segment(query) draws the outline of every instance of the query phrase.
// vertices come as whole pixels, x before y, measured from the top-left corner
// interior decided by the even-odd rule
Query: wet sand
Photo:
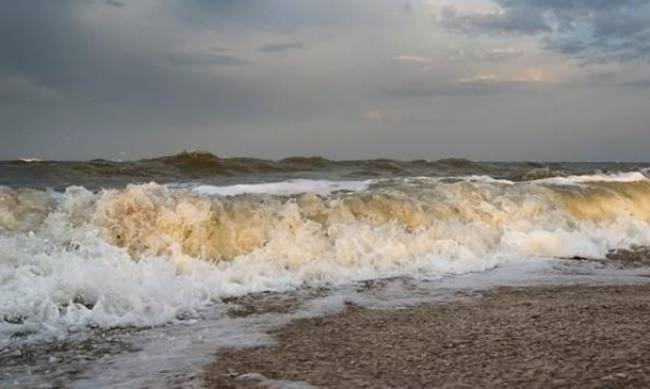
[[[631,388],[650,387],[650,285],[604,287],[500,288],[457,301],[403,309],[379,310],[350,307],[342,313],[330,317],[300,320],[273,332],[274,345],[243,350],[221,350],[213,363],[205,368],[205,385],[212,388],[280,387],[288,382],[304,382],[318,387],[337,388],[476,388],[524,387],[529,388]],[[250,373],[261,375],[269,379],[263,382]]]

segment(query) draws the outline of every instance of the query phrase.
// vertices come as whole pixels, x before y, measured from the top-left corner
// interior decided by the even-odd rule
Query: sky
[[[14,0],[0,3],[0,159],[135,159],[198,149],[226,157],[241,156],[276,159],[296,155],[318,155],[336,159],[394,158],[399,159],[433,159],[457,157],[482,160],[605,161],[650,161],[650,0],[133,0]]]

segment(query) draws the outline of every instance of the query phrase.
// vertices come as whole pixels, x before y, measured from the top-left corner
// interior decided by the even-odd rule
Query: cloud
[[[459,11],[452,7],[446,7],[441,10],[438,21],[445,29],[455,32],[474,34],[499,33],[514,33],[530,35],[551,31],[550,27],[546,24],[542,14],[528,9],[507,9],[492,13],[472,13]]]
[[[462,84],[494,84],[500,82],[499,78],[495,75],[491,74],[481,74],[471,77],[467,77],[461,78],[457,81]]]
[[[300,42],[287,42],[285,43],[280,43],[266,44],[259,47],[258,50],[263,52],[270,53],[278,53],[299,50],[301,50],[305,48],[304,44]]]
[[[431,85],[407,85],[391,89],[387,92],[394,98],[410,100],[415,99],[427,100],[437,97],[477,97],[493,95],[521,90],[526,90],[532,85],[528,83],[510,82],[500,81],[496,79],[490,79],[487,75],[480,76],[462,78],[454,82],[443,82]]]
[[[512,48],[505,48],[503,49],[497,49],[485,50],[481,51],[476,54],[476,58],[481,61],[496,62],[509,60],[520,57],[524,55],[524,51]]]
[[[618,1],[600,0],[495,0],[496,9],[473,11],[452,6],[447,6],[439,10],[436,17],[437,23],[450,32],[474,35],[485,35],[506,34],[539,36],[547,49],[575,57],[586,63],[597,62],[619,62],[650,59],[650,0],[622,0]]]
[[[401,54],[393,58],[397,61],[405,63],[410,63],[420,65],[429,65],[433,62],[431,58],[422,56],[405,54]]]
[[[629,89],[637,91],[641,91],[641,92],[650,90],[650,78],[646,78],[642,79],[636,79],[627,81],[622,83],[621,86],[627,89]]]
[[[554,80],[541,69],[531,68],[521,69],[517,74],[502,74],[487,72],[481,72],[460,77],[455,80],[439,80],[428,83],[405,83],[400,86],[391,89],[386,92],[397,99],[429,99],[433,97],[483,96],[490,95],[505,94],[516,92],[528,91],[555,84]]]
[[[399,112],[391,110],[387,110],[379,108],[374,108],[365,112],[361,115],[364,122],[370,123],[373,122],[379,123],[380,122],[394,122],[401,119],[400,118]]]
[[[363,113],[362,117],[363,117],[364,121],[371,122],[381,121],[385,120],[386,116],[385,112],[379,109],[373,109]]]
[[[243,59],[236,56],[224,54],[204,53],[175,53],[169,55],[168,58],[169,62],[174,65],[198,67],[238,67],[246,65],[251,61]]]
[[[469,77],[463,77],[458,80],[459,83],[464,84],[484,85],[507,84],[513,85],[518,84],[522,85],[525,84],[540,84],[551,83],[553,82],[543,70],[537,69],[525,69],[518,75],[512,76],[512,75],[504,77],[489,73],[485,74],[480,74]]]
[[[117,7],[125,7],[126,5],[126,3],[120,0],[105,0],[105,3],[112,6]]]
[[[64,97],[56,91],[39,84],[25,77],[19,76],[11,76],[0,78],[0,102],[4,104],[36,104],[40,105],[45,104],[59,103],[64,101]]]
[[[507,47],[505,48],[486,49],[476,50],[457,50],[455,54],[450,56],[448,60],[456,62],[460,61],[465,62],[469,61],[482,62],[503,62],[513,60],[524,56],[525,51],[511,47]]]
[[[240,0],[177,0],[171,2],[174,14],[186,23],[201,28],[207,28],[211,29],[234,25],[244,26],[248,33],[255,31],[260,31],[287,34],[306,29],[336,25],[343,26],[358,23],[360,15],[364,17],[372,13],[373,7],[364,7],[363,12],[359,12],[365,4],[372,1],[351,2],[347,0],[331,0],[327,1],[319,0]],[[215,27],[215,21],[220,22]]]

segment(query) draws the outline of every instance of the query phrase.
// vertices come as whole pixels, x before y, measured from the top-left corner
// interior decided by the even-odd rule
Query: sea
[[[272,341],[267,332],[293,320],[337,312],[352,304],[369,308],[394,309],[476,294],[496,286],[588,285],[645,283],[650,274],[650,163],[477,162],[464,159],[398,161],[385,159],[349,161],[334,161],[319,157],[296,157],[273,161],[249,158],[222,158],[206,152],[190,151],[175,155],[136,161],[42,161],[31,159],[0,162],[0,387],[201,387],[201,368],[218,356],[218,349],[258,346]]]

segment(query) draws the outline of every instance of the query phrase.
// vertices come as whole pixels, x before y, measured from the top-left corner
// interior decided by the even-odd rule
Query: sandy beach
[[[271,334],[276,343],[270,346],[241,350],[221,350],[205,371],[205,385],[210,388],[293,387],[309,384],[317,387],[338,388],[368,387],[377,388],[492,388],[515,387],[540,388],[637,388],[650,386],[650,285],[642,285],[585,287],[581,286],[543,288],[500,288],[456,301],[402,309],[378,310],[351,306],[343,312],[334,316],[295,321]]]

